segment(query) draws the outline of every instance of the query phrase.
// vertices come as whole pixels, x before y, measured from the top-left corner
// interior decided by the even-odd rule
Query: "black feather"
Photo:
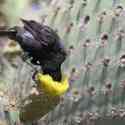
[[[6,31],[0,31],[0,36],[6,36],[6,34],[9,38],[14,40],[18,42],[24,51],[28,53],[29,57],[32,57],[31,63],[32,63],[35,65],[40,65],[42,68],[44,74],[49,74],[52,76],[54,80],[60,81],[62,77],[61,72],[61,65],[64,61],[66,58],[66,51],[63,45],[62,44],[60,39],[57,33],[51,28],[45,25],[43,25],[39,23],[32,20],[28,21],[27,20],[21,19],[24,25],[23,27],[17,27],[17,26]],[[39,62],[39,63],[36,62],[40,61]]]

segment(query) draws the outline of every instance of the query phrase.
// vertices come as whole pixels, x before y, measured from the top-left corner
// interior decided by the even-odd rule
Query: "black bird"
[[[61,70],[61,65],[64,61],[66,58],[67,54],[65,48],[61,42],[61,41],[57,33],[53,29],[48,26],[44,25],[32,20],[27,20],[21,19],[24,25],[23,27],[16,26],[7,30],[1,30],[0,32],[0,36],[9,36],[7,37],[18,42],[23,50],[24,50],[24,52],[28,53],[28,56],[31,57],[31,63],[35,65],[40,65],[44,74],[48,74],[51,75],[54,80],[60,81],[62,77]]]

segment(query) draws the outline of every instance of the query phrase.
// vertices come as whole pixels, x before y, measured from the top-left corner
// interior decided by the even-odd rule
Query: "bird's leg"
[[[29,56],[29,53],[25,52],[21,55],[22,60],[29,65],[34,69],[37,69],[35,67],[32,63],[33,58]]]

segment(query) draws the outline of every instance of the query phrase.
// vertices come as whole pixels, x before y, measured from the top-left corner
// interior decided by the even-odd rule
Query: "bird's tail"
[[[16,28],[9,28],[11,29],[0,30],[0,37],[7,37],[11,39],[14,39],[16,36],[17,32]]]

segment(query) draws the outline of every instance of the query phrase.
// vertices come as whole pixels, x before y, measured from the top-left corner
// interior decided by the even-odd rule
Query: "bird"
[[[33,20],[29,20],[21,19],[23,26],[15,26],[11,28],[4,30],[0,30],[0,36],[7,36],[9,39],[17,41],[25,53],[27,53],[28,57],[29,57],[32,64],[34,65],[38,65],[41,67],[43,74],[48,74],[54,79],[52,80],[61,81],[62,78],[61,65],[65,60],[67,56],[67,52],[64,46],[62,41],[56,31],[54,30],[50,27],[46,25],[40,23]]]

